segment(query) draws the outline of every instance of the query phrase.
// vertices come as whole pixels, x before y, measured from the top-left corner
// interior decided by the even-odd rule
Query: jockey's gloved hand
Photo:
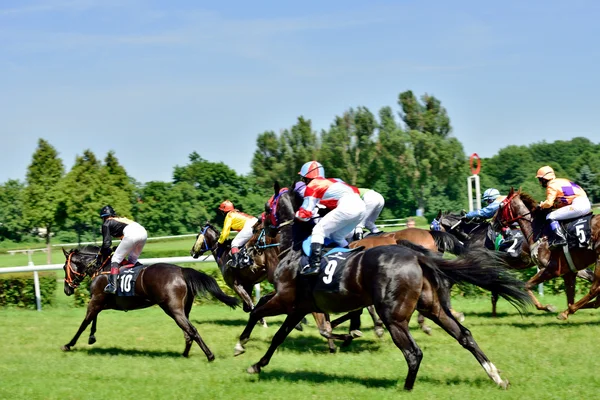
[[[112,253],[112,249],[110,248],[101,248],[100,253],[100,254],[104,260],[105,259],[108,258],[111,254]]]

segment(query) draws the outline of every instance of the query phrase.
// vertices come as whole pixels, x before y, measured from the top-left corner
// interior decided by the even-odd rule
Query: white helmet
[[[493,202],[496,198],[500,196],[500,194],[498,190],[494,188],[490,188],[486,190],[485,190],[483,194],[483,200],[489,203]]]

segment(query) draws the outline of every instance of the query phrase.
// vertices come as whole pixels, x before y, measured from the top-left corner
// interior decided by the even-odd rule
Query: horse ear
[[[509,189],[508,197],[512,196],[514,193],[514,189],[511,185],[510,191]]]
[[[278,181],[276,181],[278,180],[274,181],[274,194],[277,195],[279,193],[280,189],[280,185]]]
[[[64,248],[61,248],[63,252],[63,254],[64,254],[67,259],[69,254]]]
[[[442,212],[441,208],[438,212],[436,219],[440,219],[442,216]]]

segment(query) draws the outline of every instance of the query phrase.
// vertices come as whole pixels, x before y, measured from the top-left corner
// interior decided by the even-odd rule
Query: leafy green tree
[[[131,179],[127,174],[125,168],[120,164],[113,151],[110,151],[104,159],[104,165],[100,168],[101,186],[103,193],[101,197],[101,203],[110,205],[122,216],[132,216],[132,205],[135,201],[135,187]]]
[[[24,184],[16,180],[10,180],[0,186],[0,241],[6,239],[14,241],[21,241],[23,236],[27,232],[27,227],[24,221],[23,215],[24,199],[24,194],[25,188]]]
[[[58,157],[58,153],[54,147],[49,144],[46,140],[40,138],[38,142],[38,146],[33,155],[32,161],[28,167],[26,177],[26,182],[27,186],[25,190],[23,214],[24,218],[28,221],[30,227],[44,229],[47,249],[47,262],[51,264],[51,254],[50,239],[57,225],[58,209],[62,195],[60,192],[60,182],[64,174],[64,168],[62,160]]]
[[[91,150],[85,150],[82,156],[77,156],[74,165],[61,182],[62,191],[64,196],[62,200],[65,214],[65,226],[77,232],[78,240],[80,242],[85,232],[91,232],[93,239],[100,232],[101,220],[98,213],[104,204],[105,189],[103,185],[101,169],[102,167],[100,162]]]
[[[583,165],[580,170],[576,177],[577,182],[586,192],[591,202],[594,203],[600,201],[600,187],[597,176],[593,173],[588,165]]]

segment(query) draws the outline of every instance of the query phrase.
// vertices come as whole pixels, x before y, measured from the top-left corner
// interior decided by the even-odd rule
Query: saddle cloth
[[[125,297],[135,296],[135,283],[140,273],[146,266],[138,263],[134,265],[130,264],[126,265],[120,268],[118,277],[117,282],[117,296],[127,296]]]
[[[594,214],[590,213],[583,216],[571,219],[559,221],[564,228],[567,235],[567,239],[568,247],[573,249],[582,248],[588,248],[592,234],[591,229],[591,220]]]

